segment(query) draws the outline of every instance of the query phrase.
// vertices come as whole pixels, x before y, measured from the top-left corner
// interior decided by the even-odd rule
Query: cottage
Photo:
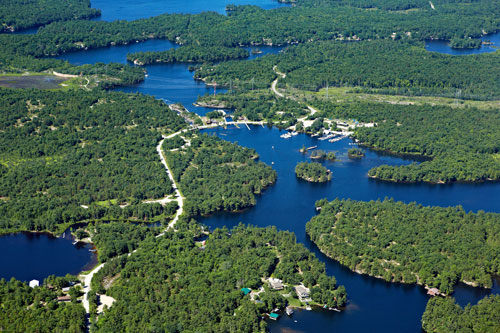
[[[284,287],[282,281],[282,280],[274,278],[269,278],[269,285],[271,289],[276,290],[282,290]]]
[[[70,302],[71,300],[71,296],[69,295],[64,295],[66,296],[61,296],[57,297],[57,301],[60,302]]]
[[[436,296],[440,294],[439,290],[436,288],[432,288],[428,290],[427,293],[428,295],[432,296]]]
[[[309,298],[310,294],[310,290],[304,286],[302,285],[297,285],[299,286],[295,286],[295,290],[297,294],[297,295],[301,301],[305,301],[305,299]]]
[[[39,281],[37,280],[32,280],[29,282],[29,286],[32,288],[39,287]]]
[[[61,289],[63,290],[61,291],[65,292],[69,292],[70,288],[71,287],[65,287]]]

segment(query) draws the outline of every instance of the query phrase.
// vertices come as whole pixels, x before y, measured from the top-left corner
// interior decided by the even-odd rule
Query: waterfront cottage
[[[69,295],[64,295],[66,296],[61,296],[57,297],[57,301],[60,302],[70,302],[71,300],[71,296]]]
[[[305,301],[305,299],[309,298],[310,294],[310,290],[304,286],[302,285],[297,285],[299,286],[295,286],[295,290],[297,294],[297,295],[301,301]]]
[[[269,285],[271,289],[276,290],[282,290],[284,287],[282,281],[283,280],[273,278],[269,278]]]
[[[29,282],[29,286],[32,288],[39,287],[39,281],[37,280],[32,280]]]

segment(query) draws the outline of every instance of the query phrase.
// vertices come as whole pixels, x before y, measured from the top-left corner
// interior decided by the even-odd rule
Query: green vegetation
[[[245,227],[241,225],[231,230],[217,229],[211,234],[203,251],[194,244],[195,232],[188,231],[168,232],[161,238],[147,238],[136,253],[109,261],[93,280],[96,290],[108,294],[117,300],[113,305],[97,322],[97,331],[140,331],[147,327],[157,331],[244,332],[264,332],[266,325],[261,316],[278,306],[282,308],[287,302],[279,293],[267,290],[259,296],[263,303],[257,303],[250,300],[250,295],[244,296],[240,289],[244,287],[256,290],[263,285],[262,278],[275,277],[290,285],[303,284],[318,291],[314,295],[320,294],[327,299],[332,307],[345,305],[346,298],[344,286],[337,287],[335,278],[326,276],[324,266],[302,245],[297,243],[294,234],[287,232],[279,232],[274,228]],[[114,279],[113,285],[106,290],[103,281]]]
[[[390,200],[365,202],[335,200],[329,203],[324,200],[317,203],[322,212],[306,224],[306,230],[312,241],[327,255],[353,270],[390,281],[408,283],[416,283],[438,288],[441,292],[451,293],[458,280],[480,286],[491,287],[491,274],[498,274],[500,270],[500,215],[491,213],[467,213],[460,207],[441,208],[437,207],[424,207],[414,204],[406,204]]]
[[[89,19],[95,17],[100,16],[100,11],[95,9],[90,9],[90,0],[4,0],[0,2],[0,32],[21,30],[46,24],[57,21],[77,19]]]
[[[387,103],[370,103],[364,102],[338,103],[316,100],[312,104],[328,118],[358,119],[359,121],[376,123],[375,127],[358,127],[354,135],[362,144],[372,148],[389,151],[394,153],[420,156],[431,159],[429,160],[404,166],[380,166],[369,171],[369,176],[380,179],[394,181],[447,183],[457,181],[480,181],[500,179],[500,163],[495,157],[500,150],[500,134],[497,129],[500,125],[500,117],[497,111],[493,109],[455,108],[441,106],[419,105],[394,105]]]
[[[2,36],[8,49],[16,49],[23,53],[38,56],[62,53],[86,47],[93,48],[144,40],[154,38],[163,38],[184,45],[237,47],[241,45],[279,45],[321,40],[344,40],[403,39],[422,40],[432,38],[449,40],[455,36],[472,37],[477,38],[483,34],[497,31],[500,27],[500,9],[497,1],[482,1],[472,2],[437,3],[440,9],[434,10],[429,6],[423,6],[417,10],[368,10],[363,6],[353,7],[351,3],[339,2],[337,7],[330,2],[318,3],[313,6],[300,6],[267,11],[255,6],[236,6],[225,16],[210,12],[192,15],[166,14],[151,18],[132,21],[99,22],[93,21],[78,21],[56,22],[42,28],[36,36],[25,36],[12,40]],[[371,6],[376,6],[374,1],[370,1]]]
[[[169,216],[171,212],[169,207],[162,207],[158,204],[143,204],[142,200],[162,198],[172,193],[171,183],[155,149],[162,132],[175,131],[185,126],[184,121],[164,103],[151,97],[99,91],[52,91],[16,90],[0,89],[0,198],[0,232],[24,230],[60,232],[70,224],[87,221],[115,219],[142,221]],[[108,205],[98,205],[102,201],[110,201]],[[129,206],[121,209],[120,204]]]
[[[480,48],[482,43],[482,40],[478,39],[462,38],[452,38],[450,42],[450,46],[455,49],[467,49]]]
[[[49,289],[45,286],[30,288],[27,283],[20,282],[14,279],[7,281],[0,279],[0,329],[7,332],[81,332],[85,331],[85,311],[82,305],[75,302],[65,303],[57,302],[58,292]]]
[[[348,151],[348,157],[351,158],[360,158],[365,156],[365,154],[363,150],[358,148],[350,148]]]
[[[118,222],[114,222],[110,223],[97,223],[94,227],[91,223],[88,227],[92,234],[92,241],[96,246],[98,250],[98,258],[101,263],[111,258],[115,257],[122,254],[130,253],[135,250],[142,241],[148,237],[155,237],[160,232],[155,228],[147,227],[134,224]]]
[[[244,117],[253,121],[269,120],[278,124],[282,123],[292,125],[295,123],[295,119],[306,115],[308,112],[306,108],[298,102],[290,99],[277,98],[268,90],[252,90],[252,78],[248,81],[243,83],[238,81],[233,82],[232,87],[239,90],[244,90],[244,92],[221,94],[214,96],[205,95],[198,100],[203,103],[216,104],[222,104],[226,108],[234,109],[233,118]],[[254,86],[258,84],[256,81],[253,81]]]
[[[319,163],[313,162],[310,163],[304,162],[296,164],[295,171],[297,177],[305,180],[309,182],[318,182],[318,183],[330,181],[332,177],[331,172]]]
[[[441,333],[450,332],[496,332],[500,331],[500,321],[497,319],[500,318],[500,296],[497,295],[484,298],[476,305],[472,306],[468,306],[464,309],[454,302],[454,298],[442,298],[438,297],[430,299],[422,318],[422,328],[427,332],[437,332]]]
[[[205,62],[226,61],[232,59],[242,59],[246,58],[250,55],[247,50],[240,48],[216,47],[204,46],[206,47],[196,46],[185,46],[175,49],[171,49],[166,51],[148,52],[140,52],[127,55],[127,60],[134,63],[142,65],[157,63],[184,62],[191,62],[200,63]]]
[[[325,151],[324,150],[316,149],[311,152],[310,157],[311,159],[315,159],[320,160],[325,159],[327,155]]]
[[[204,215],[219,211],[236,211],[256,204],[255,194],[259,194],[268,186],[276,181],[276,172],[261,162],[255,162],[258,156],[255,150],[242,147],[222,140],[214,136],[196,134],[189,139],[190,145],[178,151],[165,151],[167,162],[173,173],[175,181],[179,184],[181,191],[186,198],[183,210],[189,215]]]

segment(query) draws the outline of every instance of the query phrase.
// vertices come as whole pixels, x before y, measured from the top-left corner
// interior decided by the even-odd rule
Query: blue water
[[[17,280],[26,281],[36,279],[42,282],[47,276],[52,275],[63,276],[67,274],[77,274],[83,270],[89,269],[96,264],[96,257],[90,250],[92,246],[80,243],[73,245],[73,241],[68,232],[65,238],[59,238],[43,233],[16,233],[7,235],[0,236],[0,253],[2,253],[0,260],[0,278],[9,279],[14,276]]]
[[[305,233],[305,223],[315,214],[314,202],[321,198],[351,198],[357,200],[372,200],[390,197],[407,202],[415,201],[427,205],[453,206],[461,205],[467,210],[480,210],[500,212],[497,200],[500,196],[500,183],[438,185],[420,184],[397,184],[372,180],[366,176],[370,168],[383,164],[399,165],[408,163],[412,161],[368,150],[364,159],[349,160],[346,153],[352,142],[346,139],[335,144],[300,135],[287,140],[281,139],[279,130],[257,127],[252,127],[250,131],[245,128],[212,129],[205,132],[218,134],[222,138],[257,150],[261,160],[271,165],[278,172],[278,182],[260,195],[256,206],[243,212],[235,214],[217,214],[200,220],[212,228],[225,225],[230,227],[242,222],[259,226],[275,225],[278,229],[294,231],[299,241],[316,254],[319,259],[325,263],[329,274],[335,275],[340,283],[346,286],[349,299],[346,311],[339,313],[321,310],[313,311],[299,311],[291,318],[285,316],[276,322],[270,322],[271,332],[297,331],[318,332],[344,331],[349,332],[369,331],[374,332],[420,332],[420,319],[428,299],[422,287],[387,283],[381,280],[357,274],[324,256],[309,240]],[[54,239],[46,235],[16,234],[0,238],[0,249],[5,253],[21,253],[22,258],[2,256],[0,276],[14,275],[21,279],[41,278],[46,274],[64,274],[72,270],[81,268],[87,259],[77,256],[89,253],[72,246],[70,241]],[[160,64],[146,67],[148,75],[144,82],[137,85],[116,89],[127,92],[138,92],[151,95],[170,103],[181,102],[191,111],[203,114],[208,110],[192,106],[199,95],[214,93],[213,89],[193,80],[187,64]],[[195,13],[210,9],[223,14],[227,2],[239,4],[244,2],[217,0],[212,2],[197,0],[189,2],[173,1],[168,2],[155,0],[143,1],[112,2],[100,0],[91,2],[93,7],[102,9],[102,20],[124,19],[129,20],[157,15],[164,12],[177,13]],[[295,163],[309,159],[297,151],[303,146],[318,145],[321,149],[337,152],[338,161],[322,163],[333,172],[333,180],[326,184],[313,184],[297,180],[294,174]],[[176,46],[166,41],[149,41],[147,42],[72,53],[58,57],[76,64],[103,62],[126,62],[126,54],[130,52],[168,49]],[[460,304],[475,303],[487,294],[500,292],[499,283],[495,281],[493,291],[461,285],[456,286],[455,296]],[[433,41],[428,43],[427,50],[452,54],[464,54],[477,50],[457,51]],[[270,9],[278,6],[277,2],[261,0],[245,0]],[[266,53],[277,53],[280,48],[260,48]],[[482,47],[479,51],[487,52],[489,48]],[[43,253],[47,255],[42,258],[37,257]],[[487,38],[495,41],[492,35]]]
[[[181,63],[179,64],[158,64],[150,65],[145,67],[148,74],[144,82],[134,85],[123,87],[119,87],[115,90],[126,92],[139,92],[144,94],[151,95],[163,100],[168,103],[181,103],[189,110],[203,115],[212,109],[194,107],[193,103],[201,96],[214,93],[214,88],[206,86],[203,82],[193,80],[193,73],[187,69],[194,64]],[[66,60],[75,65],[92,64],[99,62],[107,63],[112,62],[127,63],[126,57],[128,53],[132,53],[142,51],[162,51],[179,46],[165,40],[150,40],[139,43],[133,43],[129,44],[69,53],[58,56],[57,59]],[[257,48],[263,52],[259,54],[251,54],[252,47],[245,48],[250,52],[249,60],[268,54],[276,54],[283,50],[283,47],[262,46]],[[226,89],[218,88],[217,92],[226,92]]]
[[[195,14],[205,11],[213,11],[221,14],[225,14],[225,9],[228,4],[241,5],[255,5],[265,9],[272,9],[287,6],[286,4],[281,4],[274,0],[191,0],[187,2],[180,0],[123,0],[119,1],[115,0],[92,0],[91,4],[93,8],[101,9],[103,15],[96,20],[110,21],[119,20],[133,20],[155,16],[166,13]]]
[[[454,49],[449,46],[449,42],[440,40],[426,40],[425,45],[426,50],[434,52],[443,53],[453,55],[468,55],[475,54],[488,53],[497,51],[500,46],[500,32],[497,33],[486,35],[481,37],[481,40],[486,41],[490,41],[494,44],[490,46],[484,45],[477,49]]]

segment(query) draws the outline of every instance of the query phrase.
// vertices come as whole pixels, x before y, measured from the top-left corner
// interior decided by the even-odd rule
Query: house
[[[310,290],[304,286],[302,285],[297,285],[299,286],[295,286],[295,290],[299,299],[299,300],[303,301],[308,298],[309,298],[310,294]]]
[[[271,289],[276,290],[282,290],[284,287],[282,281],[282,280],[274,278],[269,278],[269,285]]]
[[[29,282],[29,286],[32,288],[39,287],[39,281],[37,280],[32,280]]]
[[[64,295],[66,296],[61,296],[57,297],[57,301],[60,302],[70,302],[71,300],[71,296],[69,295]]]
[[[431,296],[435,296],[440,295],[440,293],[438,289],[436,288],[432,288],[428,290],[427,293],[427,294]]]
[[[61,289],[63,290],[61,291],[65,292],[69,292],[70,288],[71,287],[65,287]]]

